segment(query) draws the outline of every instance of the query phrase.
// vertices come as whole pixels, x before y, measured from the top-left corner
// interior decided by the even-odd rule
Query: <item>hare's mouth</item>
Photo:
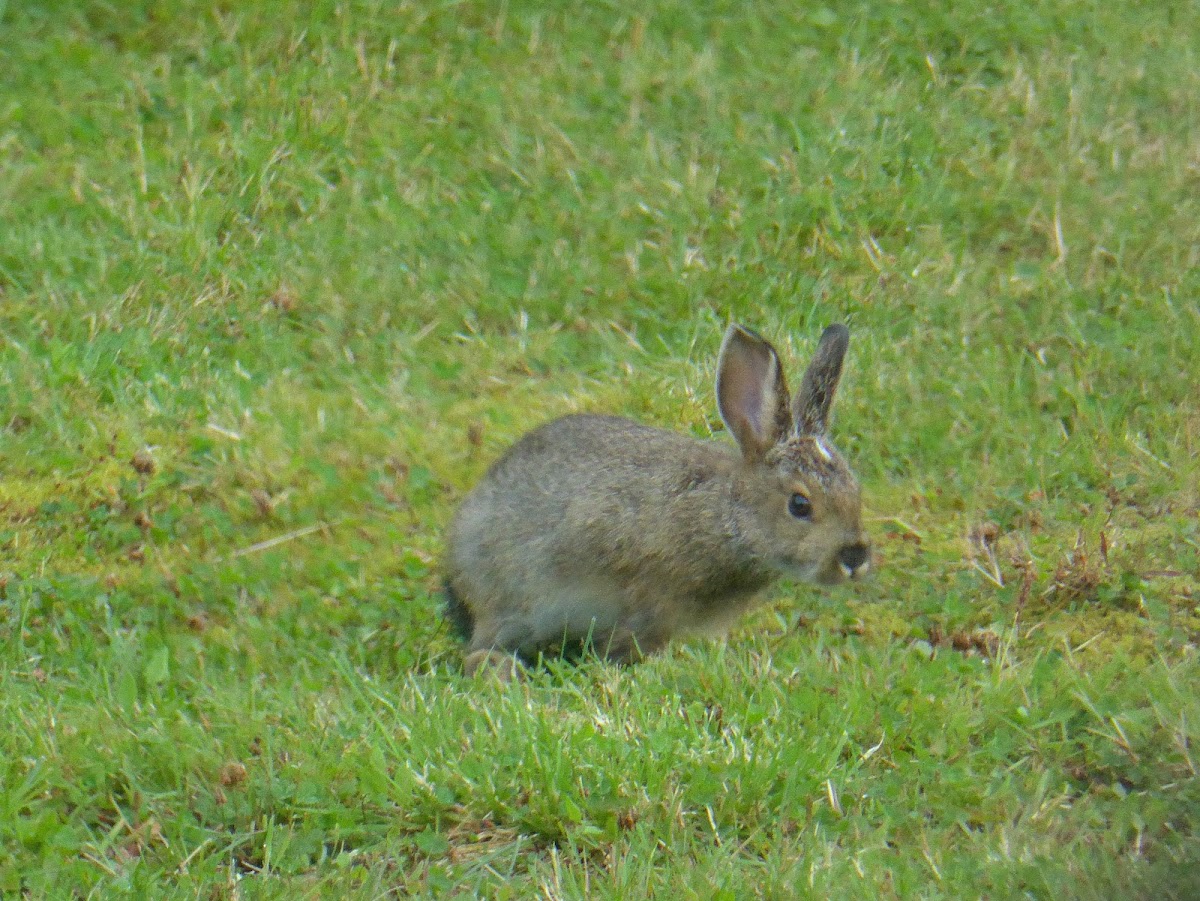
[[[803,563],[792,559],[782,558],[775,563],[778,569],[783,575],[798,581],[808,583],[824,583],[822,567],[818,564],[809,562]]]
[[[831,586],[840,584],[847,580],[847,576],[842,567],[836,562],[804,562],[788,559],[784,559],[777,562],[778,570],[786,576],[801,582],[826,586]]]

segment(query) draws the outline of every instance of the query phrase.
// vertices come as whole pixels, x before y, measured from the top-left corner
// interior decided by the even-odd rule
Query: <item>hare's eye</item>
[[[800,493],[793,493],[789,499],[788,508],[790,514],[798,519],[807,520],[812,518],[812,504],[806,496]]]

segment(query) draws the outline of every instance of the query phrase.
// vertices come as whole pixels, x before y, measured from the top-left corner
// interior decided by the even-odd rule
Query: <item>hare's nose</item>
[[[844,546],[839,551],[837,557],[842,570],[848,578],[853,578],[866,569],[869,564],[869,549],[865,543],[860,542]]]

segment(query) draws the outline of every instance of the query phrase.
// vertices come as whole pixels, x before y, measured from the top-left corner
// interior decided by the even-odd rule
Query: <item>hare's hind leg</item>
[[[507,682],[523,676],[523,669],[516,657],[496,650],[478,650],[467,654],[463,663],[463,671],[466,676],[470,677],[480,674],[486,674],[493,677],[502,682]]]
[[[472,631],[464,653],[463,672],[468,678],[482,672],[503,681],[509,681],[522,675],[522,665],[515,655],[516,649],[510,641],[505,640],[503,622],[492,616],[482,616],[472,622]]]

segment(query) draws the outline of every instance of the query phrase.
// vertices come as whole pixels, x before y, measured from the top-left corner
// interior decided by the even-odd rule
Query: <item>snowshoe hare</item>
[[[528,664],[541,656],[572,656],[589,649],[613,661],[628,662],[657,651],[679,632],[721,632],[750,607],[756,594],[782,573],[807,582],[831,584],[866,573],[871,553],[861,522],[860,488],[849,466],[825,437],[850,335],[845,325],[828,326],[792,401],[773,345],[748,329],[733,324],[724,336],[715,384],[719,414],[738,445],[696,439],[613,416],[569,414],[526,434],[497,461],[464,500],[451,526],[448,545],[447,616],[469,644],[463,669],[470,674],[484,664],[512,676],[518,659]]]

